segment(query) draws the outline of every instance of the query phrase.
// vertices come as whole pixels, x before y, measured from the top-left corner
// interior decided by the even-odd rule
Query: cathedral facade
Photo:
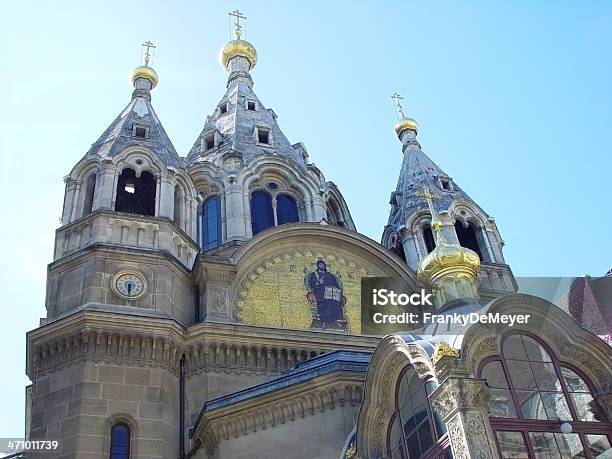
[[[152,106],[152,93],[159,80],[149,61],[134,70],[132,99],[67,176],[61,226],[56,230],[54,257],[48,268],[45,320],[27,335],[27,373],[32,382],[27,410],[29,440],[58,440],[57,451],[28,451],[28,457],[96,458],[511,458],[610,457],[612,436],[612,349],[595,334],[578,325],[564,310],[541,298],[518,293],[514,275],[504,259],[502,239],[494,220],[423,152],[417,138],[418,124],[403,114],[395,129],[404,159],[380,244],[358,232],[340,190],[313,164],[303,143],[290,143],[277,124],[277,115],[255,95],[251,73],[259,58],[253,45],[241,38],[238,26],[236,39],[224,45],[219,58],[228,75],[226,90],[184,158],[176,152]],[[424,288],[434,293],[436,312],[443,317],[482,314],[531,315],[530,322],[518,324],[427,325],[405,333],[361,334],[361,280],[372,277],[400,279],[412,292]]]

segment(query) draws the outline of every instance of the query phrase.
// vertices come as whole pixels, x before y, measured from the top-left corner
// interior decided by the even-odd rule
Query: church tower
[[[219,57],[222,66],[228,73],[227,90],[211,114],[207,117],[203,128],[186,158],[185,163],[201,194],[202,204],[199,220],[208,222],[199,233],[202,250],[207,251],[231,241],[241,243],[267,229],[288,223],[321,221],[355,230],[347,205],[335,184],[326,180],[321,171],[310,162],[305,146],[301,143],[290,144],[277,123],[277,114],[270,108],[266,108],[253,90],[254,83],[251,74],[257,63],[258,55],[254,46],[242,38],[241,14],[234,11],[236,39],[229,42],[221,49]]]
[[[49,267],[47,306],[49,321],[78,309],[105,308],[110,304],[114,308],[131,310],[135,307],[147,314],[172,318],[187,326],[194,321],[192,296],[187,289],[170,288],[188,282],[187,272],[191,267],[199,250],[196,244],[196,193],[194,185],[152,106],[151,94],[158,82],[157,72],[149,65],[152,43],[148,42],[143,45],[145,51],[144,64],[133,71],[132,78],[134,88],[130,101],[65,179],[66,187],[61,226],[56,233],[54,260]]]
[[[440,233],[447,244],[457,244],[476,253],[480,261],[480,272],[478,281],[481,300],[485,302],[501,295],[516,292],[516,283],[510,268],[505,262],[502,250],[504,243],[493,219],[459,187],[457,183],[423,152],[417,138],[419,127],[414,119],[407,117],[401,104],[401,96],[394,94],[393,98],[396,104],[400,119],[395,127],[395,132],[402,144],[403,160],[396,189],[391,195],[390,200],[391,209],[387,225],[384,230],[381,243],[399,256],[416,272],[419,268],[419,263],[435,249],[437,240],[436,231],[432,226],[432,211],[436,212]],[[429,209],[422,193],[425,188],[429,194],[430,203],[433,207]]]

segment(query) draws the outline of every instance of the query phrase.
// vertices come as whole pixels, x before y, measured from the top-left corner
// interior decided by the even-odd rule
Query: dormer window
[[[222,103],[224,104],[219,105],[219,110],[221,115],[226,114],[228,110],[228,106],[227,103]]]
[[[452,182],[450,179],[444,178],[440,178],[440,182],[442,189],[444,189],[446,191],[453,191]]]
[[[215,137],[214,133],[212,133],[205,136],[204,143],[205,151],[207,151],[211,150],[215,148]]]
[[[261,145],[262,144],[270,145],[270,130],[268,129],[262,128],[258,128],[257,131],[258,141]]]
[[[136,125],[136,123],[133,127],[133,135],[134,137],[143,138],[143,139],[148,137],[148,129],[146,126],[140,125]]]
[[[256,103],[253,101],[247,101],[247,110],[254,111],[256,111]]]

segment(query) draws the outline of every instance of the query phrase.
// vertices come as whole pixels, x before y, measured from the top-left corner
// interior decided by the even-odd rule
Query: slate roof
[[[241,156],[244,164],[249,163],[259,155],[266,154],[280,155],[289,158],[301,167],[306,167],[306,163],[300,152],[299,144],[293,146],[284,135],[276,121],[276,115],[272,110],[265,107],[253,91],[251,78],[242,77],[230,80],[227,91],[220,101],[218,106],[228,103],[227,113],[221,113],[217,107],[207,119],[201,132],[187,156],[185,163],[189,165],[201,160],[214,161],[229,152],[234,151]],[[254,138],[255,126],[268,127],[271,131],[272,145],[268,146],[259,145]],[[216,131],[221,134],[222,140],[218,147],[207,152],[202,149],[202,139],[209,133]],[[255,102],[256,110],[249,110],[246,101]]]
[[[336,371],[343,371],[366,372],[371,358],[371,353],[342,350],[338,350],[320,355],[300,363],[282,375],[264,383],[208,401],[204,404],[196,425],[204,412],[236,403],[281,389]]]
[[[183,167],[183,163],[176,151],[153,108],[146,91],[135,91],[131,101],[90,148],[85,157],[93,156],[112,157],[118,154],[126,148],[132,146],[141,146],[149,148],[160,158],[165,165],[177,168]],[[135,124],[148,128],[147,138],[136,137],[132,132]]]
[[[437,177],[451,178],[423,152],[419,143],[414,139],[406,145],[404,157],[396,189],[391,195],[390,202],[392,207],[388,221],[388,225],[393,225],[397,230],[406,223],[407,218],[421,209],[427,209],[427,202],[415,194],[426,186],[434,193],[439,195],[441,199],[433,201],[434,206],[438,212],[447,210],[454,200],[462,198],[476,204],[453,180],[453,191],[448,191],[441,188]]]

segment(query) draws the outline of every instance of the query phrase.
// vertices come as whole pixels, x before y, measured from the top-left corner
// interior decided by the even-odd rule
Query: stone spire
[[[398,99],[400,95],[394,94],[400,116],[399,120],[395,126],[395,131],[402,144],[403,160],[396,188],[390,198],[391,209],[386,229],[393,229],[405,240],[406,232],[411,230],[406,225],[412,217],[426,209],[424,202],[416,193],[426,187],[437,194],[439,198],[431,203],[437,215],[437,220],[445,240],[452,244],[459,242],[453,226],[455,219],[449,215],[449,210],[453,202],[460,200],[468,202],[486,219],[490,218],[448,175],[422,151],[420,143],[417,141],[418,125],[415,120],[406,116]],[[413,242],[404,248],[407,261],[413,270],[417,270],[419,261],[426,253],[420,252]],[[486,254],[490,260],[495,256],[492,252]]]
[[[480,297],[484,301],[500,293],[516,291],[516,284],[510,269],[505,263],[502,252],[503,243],[493,219],[447,174],[423,152],[417,138],[419,127],[415,120],[406,116],[399,94],[393,94],[399,120],[395,126],[395,132],[402,144],[403,160],[396,188],[390,198],[391,211],[383,235],[382,244],[403,258],[412,270],[426,273],[425,277],[432,282],[439,282],[431,268],[434,259],[442,259],[471,258],[464,253],[453,253],[458,248],[463,248],[480,259],[482,278],[489,284],[480,286]],[[424,188],[437,199],[429,199],[427,204],[423,201],[421,192]],[[466,285],[462,292],[474,297],[477,290]],[[476,266],[468,269],[474,278],[479,273]],[[428,258],[431,266],[426,269],[420,264]],[[433,253],[438,244],[443,244],[445,248]]]
[[[134,88],[131,101],[91,147],[85,156],[113,157],[131,146],[141,146],[150,150],[158,156],[166,166],[177,167],[182,167],[183,163],[172,144],[151,104],[151,92],[158,82],[158,76],[154,69],[149,66],[150,58],[150,49],[154,47],[151,42],[147,42],[142,45],[146,49],[143,65],[136,67],[132,73],[132,80]]]
[[[236,39],[229,41],[221,50],[219,56],[222,67],[229,73],[226,92],[213,112],[206,119],[203,129],[186,158],[186,163],[191,164],[203,160],[215,162],[233,152],[242,164],[246,164],[259,155],[266,154],[277,155],[291,159],[301,167],[305,167],[307,157],[301,144],[292,145],[281,131],[276,121],[277,117],[273,110],[266,108],[253,91],[253,80],[250,73],[257,63],[258,55],[254,46],[242,38],[242,27],[239,23],[240,19],[246,19],[238,10],[229,14],[236,19],[234,32]]]

